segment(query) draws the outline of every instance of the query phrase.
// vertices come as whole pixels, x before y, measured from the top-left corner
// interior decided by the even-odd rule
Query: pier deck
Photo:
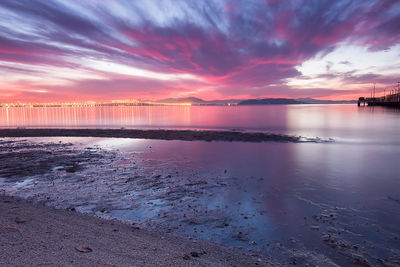
[[[371,98],[360,97],[358,100],[358,106],[365,106],[366,103],[369,106],[385,106],[396,107],[400,107],[400,93],[396,93],[394,94],[387,95],[380,97],[369,97]]]

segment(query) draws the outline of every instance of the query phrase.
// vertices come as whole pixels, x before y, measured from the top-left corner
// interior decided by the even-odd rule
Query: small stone
[[[331,238],[330,235],[323,235],[322,237],[323,241],[327,242],[330,241]]]
[[[24,223],[27,221],[25,219],[17,217],[16,219],[15,217],[15,222],[18,223]]]
[[[190,260],[190,256],[187,254],[183,254],[182,257],[184,260]]]
[[[199,255],[196,251],[192,251],[191,253],[190,251],[190,255],[193,257],[199,257]]]
[[[367,260],[360,258],[355,258],[352,263],[356,265],[366,266],[370,266]]]
[[[71,173],[75,173],[76,172],[76,168],[72,167],[64,169],[67,171],[65,172]]]
[[[101,211],[100,212],[104,213],[105,209],[103,208],[99,210]]]
[[[76,250],[83,253],[88,253],[94,251],[89,247],[75,247]]]

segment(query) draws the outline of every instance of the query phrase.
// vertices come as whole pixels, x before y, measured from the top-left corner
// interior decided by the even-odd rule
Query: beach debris
[[[25,219],[18,217],[16,217],[15,220],[16,223],[24,223],[27,221]]]
[[[89,247],[75,247],[76,250],[82,253],[88,253],[94,251]]]
[[[191,251],[193,252],[190,252],[190,255],[193,257],[199,257],[199,253],[195,251]]]
[[[321,230],[320,229],[320,227],[318,226],[311,226],[311,229],[317,231]]]
[[[101,211],[99,212],[104,213],[105,211],[105,209],[103,208],[99,210]]]
[[[190,256],[187,254],[183,254],[182,257],[184,260],[190,260]]]

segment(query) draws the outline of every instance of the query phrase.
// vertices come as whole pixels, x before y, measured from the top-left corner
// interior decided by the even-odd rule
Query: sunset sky
[[[0,102],[100,101],[124,99],[153,99],[194,96],[209,100],[214,99],[280,97],[310,97],[322,99],[353,99],[363,95],[367,96],[374,82],[379,92],[392,86],[400,80],[400,0],[358,0],[351,1],[315,0],[293,1],[263,0],[222,1],[145,0],[141,1],[93,0],[68,1],[0,0]]]

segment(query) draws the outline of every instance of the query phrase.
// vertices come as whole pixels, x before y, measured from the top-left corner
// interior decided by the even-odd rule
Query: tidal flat
[[[117,219],[151,231],[187,237],[252,251],[256,255],[270,256],[283,264],[323,264],[327,266],[359,264],[377,266],[383,263],[394,266],[400,262],[400,232],[397,226],[400,222],[398,186],[399,181],[393,178],[392,172],[399,168],[388,161],[375,161],[370,158],[393,157],[397,152],[374,146],[374,154],[365,154],[364,146],[335,143],[264,143],[181,141],[172,141],[118,138],[65,137],[31,138],[2,138],[0,145],[0,189],[2,194],[19,197],[54,208],[91,214],[107,219]],[[369,169],[358,168],[369,161]]]

